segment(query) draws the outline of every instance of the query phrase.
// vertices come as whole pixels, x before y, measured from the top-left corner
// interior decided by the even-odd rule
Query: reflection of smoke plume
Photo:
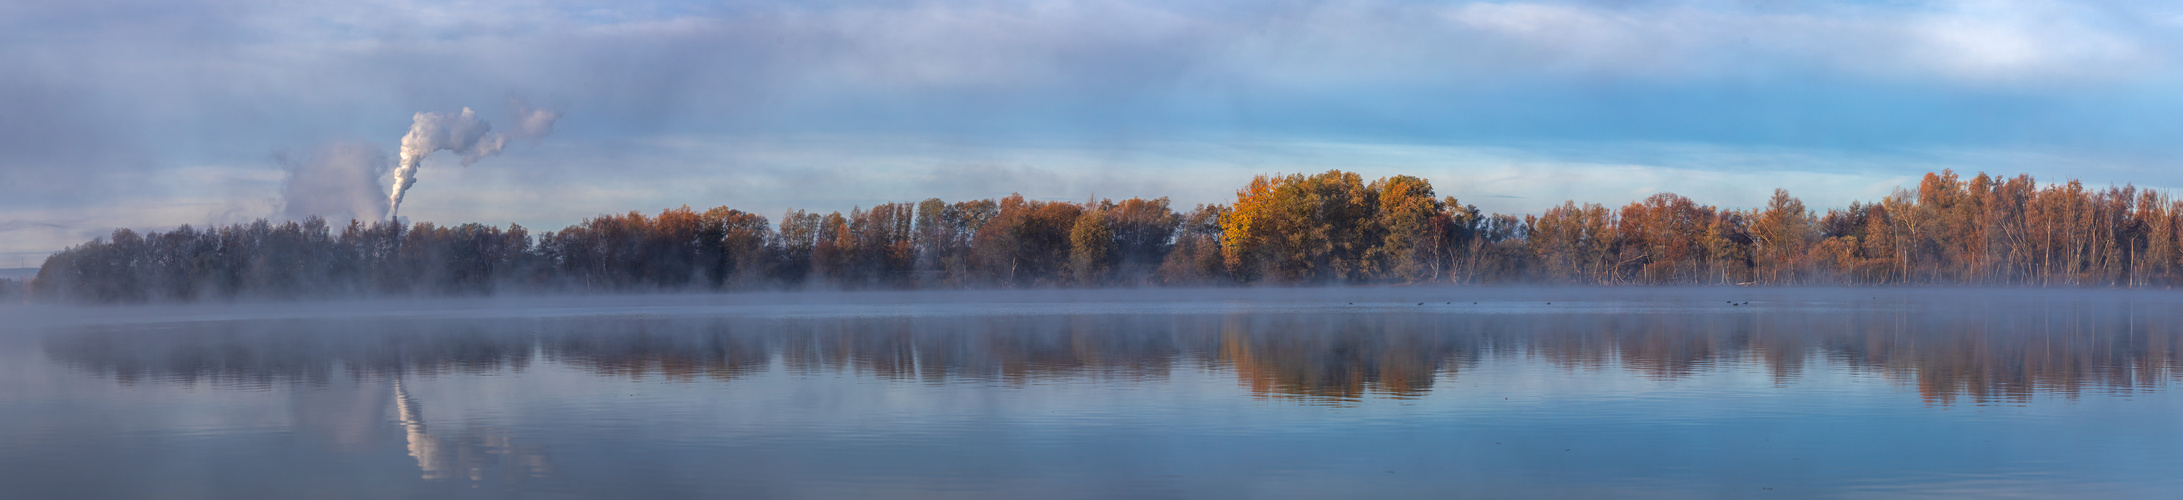
[[[424,158],[432,152],[446,150],[463,155],[462,164],[466,166],[501,151],[511,138],[536,137],[548,133],[559,114],[548,110],[532,108],[520,101],[513,103],[518,115],[513,133],[493,133],[489,122],[479,119],[471,108],[463,108],[459,113],[421,112],[415,114],[412,127],[402,140],[399,161],[388,199],[388,219],[394,218],[407,190],[416,182],[415,175]]]
[[[283,188],[282,215],[291,220],[300,220],[313,215],[324,217],[338,223],[350,219],[370,220],[388,211],[387,200],[379,195],[378,180],[385,170],[388,161],[384,152],[368,144],[347,142],[340,142],[319,146],[299,161],[284,157],[278,159],[289,172]]]
[[[477,434],[466,433],[452,438],[432,434],[426,426],[420,403],[406,391],[400,378],[395,378],[393,385],[398,420],[403,428],[408,451],[417,462],[424,479],[466,478],[475,481],[486,479],[492,473],[519,473],[525,477],[548,477],[554,466],[541,447],[520,445],[508,435],[489,429]]]
[[[394,382],[395,399],[399,421],[404,429],[406,441],[410,455],[416,459],[426,479],[437,479],[446,477],[448,467],[443,463],[447,457],[440,453],[441,442],[429,434],[424,422],[420,405],[405,391],[401,381],[398,377]]]

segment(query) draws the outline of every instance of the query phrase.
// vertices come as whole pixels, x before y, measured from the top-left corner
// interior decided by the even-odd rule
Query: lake
[[[2173,391],[2183,360],[2183,292],[2093,290],[1383,287],[1379,288],[811,293],[509,298],[173,306],[0,308],[0,480],[9,498],[622,498],[655,497],[808,498],[1461,498],[2164,497],[2183,485],[2183,400]]]

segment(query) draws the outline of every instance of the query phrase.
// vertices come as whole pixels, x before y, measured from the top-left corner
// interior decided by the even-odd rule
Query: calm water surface
[[[8,498],[869,497],[911,498],[1834,497],[2165,497],[2183,489],[2183,402],[2173,391],[2183,359],[2183,293],[2099,291],[1373,288],[1305,290],[1163,290],[649,296],[171,307],[0,309],[0,487]]]

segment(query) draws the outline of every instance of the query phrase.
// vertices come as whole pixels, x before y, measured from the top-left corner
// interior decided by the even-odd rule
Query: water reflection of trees
[[[730,381],[775,368],[790,374],[850,374],[928,383],[982,382],[1016,384],[1056,378],[1165,378],[1180,365],[1225,369],[1256,396],[1335,402],[1374,396],[1419,397],[1437,382],[1489,361],[1545,362],[1575,370],[1625,370],[1645,378],[1676,379],[1720,369],[1758,369],[1785,383],[1801,377],[1816,362],[1909,383],[1935,402],[2021,400],[2043,392],[2072,395],[2088,390],[2134,390],[2166,384],[2183,356],[2183,312],[2097,303],[2041,304],[1998,303],[1941,308],[1741,309],[1726,313],[1141,315],[684,319],[601,317],[573,319],[474,320],[280,321],[170,325],[155,329],[81,331],[55,335],[45,343],[50,356],[122,381],[259,386],[285,381],[323,383],[336,377],[423,376],[525,369],[540,360],[605,376]]]
[[[1479,330],[1452,328],[1449,317],[1400,315],[1332,316],[1230,317],[1221,322],[1217,348],[1219,363],[1232,367],[1239,379],[1257,395],[1354,400],[1372,392],[1397,397],[1418,397],[1430,390],[1437,375],[1474,363],[1482,345]]]
[[[81,331],[51,336],[44,345],[48,355],[79,367],[106,374],[123,384],[201,384],[267,389],[278,383],[303,383],[314,387],[289,394],[289,418],[298,429],[342,451],[359,451],[394,442],[407,449],[424,479],[498,480],[512,482],[552,475],[552,461],[541,447],[526,444],[495,427],[466,427],[455,433],[429,431],[422,404],[404,389],[404,376],[430,377],[450,373],[490,373],[528,368],[535,342],[491,324],[442,325],[443,329],[410,322],[367,324],[277,321],[170,325],[150,329]]]
[[[153,328],[99,329],[63,333],[49,337],[44,346],[49,356],[112,377],[124,384],[144,382],[263,387],[279,382],[325,383],[337,376],[361,378],[408,373],[425,376],[447,373],[489,373],[505,369],[523,370],[531,363],[534,340],[510,333],[506,324],[405,321],[368,322],[283,320],[255,322],[210,322],[161,325]]]
[[[1597,369],[1618,366],[1646,376],[1669,379],[1688,376],[1725,363],[1761,368],[1784,383],[1800,377],[1809,363],[1820,361],[1913,384],[1928,401],[1945,403],[1965,399],[1982,402],[2023,401],[2041,393],[2074,396],[2086,390],[2133,391],[2165,385],[2183,366],[2183,312],[2162,308],[2133,307],[2125,303],[1966,303],[1943,307],[1756,310],[1727,314],[1681,314],[1509,316],[1499,328],[1529,333],[1516,340],[1534,357],[1576,368]]]

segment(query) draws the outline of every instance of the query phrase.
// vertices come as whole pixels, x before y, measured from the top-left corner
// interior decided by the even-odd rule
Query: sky
[[[1729,209],[1760,206],[1777,186],[1820,208],[1879,198],[1939,168],[2164,189],[2183,185],[2183,2],[2141,1],[1502,1],[806,1],[802,2],[90,0],[0,3],[0,267],[37,266],[48,253],[127,227],[148,230],[317,215],[380,218],[403,140],[420,113],[473,112],[509,138],[501,152],[464,165],[462,153],[426,155],[399,213],[413,222],[515,224],[550,231],[598,214],[724,205],[777,218],[785,209],[845,210],[886,202],[1023,196],[1059,200],[1168,196],[1179,206],[1233,201],[1234,191],[1256,174],[1353,170],[1368,178],[1405,173],[1429,179],[1440,193],[1493,212],[1534,213],[1570,199],[1616,206],[1664,191]],[[523,120],[532,109],[557,115],[545,129]]]

